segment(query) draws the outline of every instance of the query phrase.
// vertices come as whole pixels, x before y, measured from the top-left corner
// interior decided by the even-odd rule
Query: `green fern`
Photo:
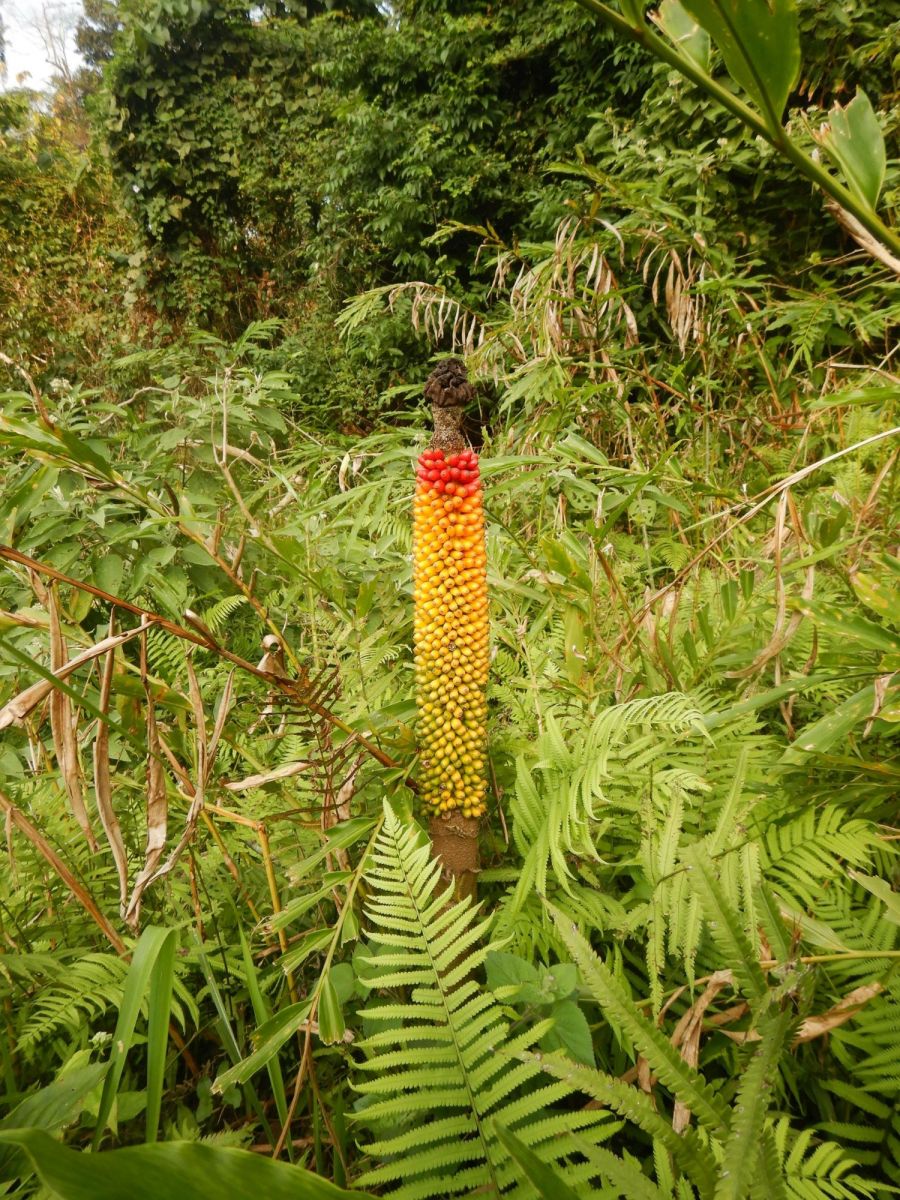
[[[81,1024],[93,1021],[120,1004],[129,963],[114,954],[86,953],[82,957],[65,962],[61,957],[54,965],[54,980],[45,980],[32,1010],[18,1036],[18,1049],[26,1056],[33,1054],[50,1038],[64,1030],[75,1031]]]
[[[361,1015],[378,1029],[361,1044],[369,1057],[360,1065],[372,1078],[355,1085],[364,1098],[359,1117],[380,1133],[365,1149],[384,1164],[367,1170],[360,1180],[360,1186],[391,1185],[398,1200],[476,1194],[530,1197],[537,1195],[496,1133],[495,1121],[510,1131],[545,1163],[559,1165],[569,1186],[579,1186],[596,1172],[578,1151],[576,1134],[594,1146],[617,1128],[609,1114],[571,1106],[572,1089],[563,1082],[548,1085],[537,1062],[519,1060],[553,1024],[544,1021],[512,1038],[498,1002],[473,978],[487,954],[482,943],[490,921],[478,921],[469,901],[451,904],[452,888],[439,891],[440,864],[431,859],[429,846],[414,826],[404,825],[386,804],[384,829],[376,844],[368,878],[374,894],[366,911],[373,928],[369,941],[381,952],[366,961],[375,975],[366,982],[379,989],[401,990],[395,1001],[371,1003]]]

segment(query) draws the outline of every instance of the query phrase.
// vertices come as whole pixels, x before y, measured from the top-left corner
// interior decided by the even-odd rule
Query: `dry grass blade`
[[[146,737],[148,754],[146,776],[147,808],[147,833],[144,865],[135,881],[130,899],[123,914],[124,919],[133,929],[138,926],[142,896],[157,868],[166,844],[168,808],[165,771],[162,760],[162,747],[156,720],[156,710],[147,672],[147,640],[145,631],[141,644],[141,672],[146,701]]]
[[[263,786],[269,783],[292,777],[308,769],[313,764],[308,761],[298,761],[285,764],[269,771],[249,776],[243,779],[225,782],[221,784],[224,789],[233,792],[240,792]]]
[[[105,719],[98,719],[96,734],[93,747],[93,761],[95,792],[98,812],[115,862],[119,884],[120,911],[124,913],[128,890],[128,863],[120,826],[113,807],[109,751],[109,727]],[[114,674],[116,650],[114,646],[107,653],[101,678],[99,708],[105,718],[109,710],[112,683]],[[114,636],[114,615],[110,616],[109,637]]]
[[[231,710],[233,695],[234,669],[228,675],[207,752],[208,760],[213,760],[227,720]]]
[[[0,709],[0,731],[11,726],[22,726],[27,717],[54,689],[54,681],[49,679],[41,679],[15,696]],[[63,667],[53,673],[55,680],[64,680],[82,665],[127,642],[141,632],[140,626],[128,631],[103,640],[74,657],[67,660]]]
[[[136,881],[125,919],[136,925],[141,898],[147,887],[172,871],[193,838],[205,801],[206,786],[211,765],[202,698],[193,665],[188,655],[187,664],[190,696],[194,718],[197,758],[197,781],[192,794],[183,832],[179,840],[163,863],[154,869],[148,870],[147,863]],[[148,817],[148,863],[150,858],[150,822]]]
[[[4,793],[0,790],[0,807],[4,810],[8,823],[20,830],[49,864],[71,893],[82,906],[117,952],[123,955],[126,951],[126,945],[104,914],[98,907],[90,894],[68,868],[43,835],[13,803]]]
[[[52,688],[49,700],[49,712],[51,731],[59,771],[73,813],[92,851],[96,852],[99,847],[91,826],[84,798],[83,777],[77,741],[77,713],[69,696],[58,688]],[[60,621],[55,588],[50,588],[48,599],[48,611],[50,627],[50,659],[51,671],[56,674],[64,670],[68,662],[68,652]]]
[[[807,1018],[803,1021],[793,1044],[810,1041],[827,1033],[851,1020],[868,1001],[883,992],[884,986],[876,981],[856,988],[825,1013]]]
[[[721,970],[712,976],[702,994],[680,1019],[673,1033],[671,1040],[674,1046],[680,1048],[682,1058],[691,1068],[698,1069],[700,1040],[706,1010],[722,989],[733,984],[733,976],[731,970]],[[689,1126],[692,1111],[680,1101],[676,1101],[673,1116],[673,1129],[678,1133],[682,1133]]]

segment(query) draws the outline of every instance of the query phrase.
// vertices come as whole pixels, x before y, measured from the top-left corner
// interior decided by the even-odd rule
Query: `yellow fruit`
[[[414,506],[414,573],[416,676],[420,719],[419,740],[424,772],[420,783],[422,798],[436,811],[460,810],[466,817],[479,817],[484,813],[486,787],[483,772],[485,758],[488,609],[482,499],[477,456],[469,451],[445,456],[441,450],[429,450],[419,458]]]

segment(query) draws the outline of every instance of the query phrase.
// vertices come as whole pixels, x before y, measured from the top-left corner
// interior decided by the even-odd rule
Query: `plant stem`
[[[900,253],[900,236],[883,223],[874,211],[860,201],[829,172],[801,149],[779,124],[770,127],[756,111],[660,37],[647,25],[633,25],[623,16],[599,0],[575,0],[581,6],[673,67],[703,90],[792,163],[808,179],[854,216],[873,237],[896,253]]]

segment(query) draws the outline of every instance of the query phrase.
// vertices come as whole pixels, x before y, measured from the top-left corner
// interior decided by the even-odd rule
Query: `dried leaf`
[[[308,761],[299,761],[288,763],[269,771],[249,776],[240,780],[226,782],[221,785],[224,789],[233,792],[239,792],[262,786],[268,783],[294,776],[309,768],[313,764]]]
[[[83,776],[77,741],[77,714],[68,695],[56,687],[51,689],[49,704],[50,727],[59,771],[73,813],[92,851],[98,851],[98,844],[90,823],[84,799]],[[50,588],[48,599],[48,610],[50,626],[50,663],[52,672],[57,673],[64,669],[68,661],[68,652],[60,621],[55,588]]]
[[[868,1001],[883,992],[883,984],[876,981],[856,988],[825,1013],[807,1018],[803,1021],[796,1036],[794,1044],[810,1041],[825,1034],[851,1020]]]
[[[71,872],[43,835],[13,803],[4,793],[0,790],[0,807],[5,811],[7,822],[21,831],[53,869],[57,875],[92,918],[118,953],[122,954],[126,952],[126,945],[99,908],[91,895]]]
[[[98,811],[116,867],[119,883],[120,910],[123,914],[128,892],[128,870],[127,857],[119,823],[113,807],[109,752],[109,728],[106,720],[99,719],[93,747],[93,760],[95,793]],[[108,714],[115,663],[115,647],[107,652],[101,679],[99,707],[104,717]],[[110,618],[109,637],[114,635],[114,613]]]
[[[703,993],[679,1020],[671,1039],[673,1045],[680,1048],[682,1058],[690,1067],[697,1069],[699,1062],[700,1040],[705,1012],[723,988],[733,985],[733,973],[727,969],[716,972],[711,976]],[[676,1101],[673,1116],[673,1128],[676,1133],[682,1133],[689,1125],[691,1118],[691,1109],[680,1101]]]
[[[13,726],[22,726],[26,718],[54,689],[54,682],[48,679],[41,679],[8,701],[0,710],[0,730]],[[124,644],[141,632],[141,626],[103,640],[73,658],[67,660],[61,668],[53,672],[55,679],[64,680],[86,662],[106,653],[111,649]]]
[[[155,705],[147,673],[146,635],[142,638],[141,653],[141,671],[146,700],[146,736],[148,752],[146,776],[147,808],[147,833],[144,865],[136,879],[123,918],[132,928],[136,928],[139,921],[141,901],[144,891],[153,877],[165,848],[167,833],[167,796],[165,772],[162,760],[162,748],[157,725]]]

